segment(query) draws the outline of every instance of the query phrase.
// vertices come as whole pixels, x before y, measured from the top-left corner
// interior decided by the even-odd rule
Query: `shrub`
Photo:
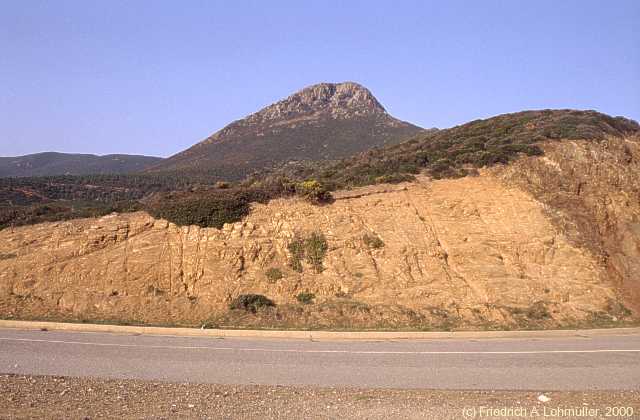
[[[363,241],[367,247],[374,249],[378,249],[384,247],[384,243],[377,235],[373,234],[365,233],[363,236]]]
[[[527,318],[532,319],[538,320],[550,318],[550,315],[545,305],[542,301],[536,302],[527,309],[526,314]]]
[[[289,266],[296,271],[303,272],[302,260],[305,259],[307,263],[311,265],[317,273],[321,273],[324,269],[322,264],[328,248],[328,244],[325,237],[322,233],[312,232],[309,237],[305,238],[296,235],[292,241],[288,245],[288,249],[291,254]]]
[[[273,283],[283,278],[283,274],[281,270],[277,268],[273,267],[275,268],[269,268],[265,273],[265,275],[270,282]]]
[[[607,305],[607,313],[612,316],[623,318],[630,316],[634,313],[629,309],[622,303],[613,299],[609,299]]]
[[[438,161],[431,165],[429,169],[431,174],[435,179],[446,178],[449,173],[451,172],[453,164],[449,159],[439,159]]]
[[[330,202],[332,200],[332,196],[326,187],[316,180],[308,180],[303,182],[296,184],[295,189],[297,194],[303,197],[307,200],[313,203],[318,204]]]
[[[293,189],[289,181],[283,177],[269,178],[262,181],[254,181],[248,180],[235,186],[229,184],[225,182],[216,184],[216,188],[199,191],[182,191],[167,193],[160,193],[150,198],[145,200],[145,208],[152,216],[168,220],[178,225],[197,225],[203,227],[211,227],[220,228],[226,223],[233,223],[239,221],[250,212],[250,204],[254,202],[265,203],[274,198],[287,196],[293,194]]]
[[[80,201],[58,201],[60,202],[41,203],[37,203],[25,206],[0,207],[0,230],[12,226],[26,225],[45,222],[90,217],[100,217],[115,212],[127,212],[141,210],[140,204],[136,202],[121,202],[105,203],[96,201],[92,202]]]
[[[223,181],[217,181],[214,185],[215,188],[220,189],[228,189],[230,186],[231,185],[227,182]]]
[[[287,246],[289,251],[291,255],[289,262],[289,266],[294,270],[298,272],[303,272],[302,262],[305,252],[304,240],[296,235],[292,241]]]
[[[374,179],[375,183],[379,184],[386,183],[390,184],[394,184],[416,180],[414,176],[410,174],[397,173],[395,174],[390,174],[379,176]]]
[[[191,225],[197,225],[203,227],[209,227],[222,228],[225,223],[233,223],[239,221],[250,212],[250,198],[241,192],[233,192],[221,190],[218,194],[197,195],[187,194],[168,195],[157,198],[154,203],[147,207],[147,211],[154,217],[165,219],[180,226]]]
[[[313,232],[304,242],[304,248],[307,262],[313,267],[316,273],[320,273],[324,270],[323,263],[324,258],[328,249],[328,244],[325,237],[322,233]]]
[[[297,301],[303,304],[311,304],[315,298],[315,294],[306,292],[300,292],[296,297]]]
[[[256,294],[241,294],[232,301],[229,306],[231,310],[244,310],[248,312],[255,313],[262,308],[275,306],[274,302],[266,297],[262,295]]]

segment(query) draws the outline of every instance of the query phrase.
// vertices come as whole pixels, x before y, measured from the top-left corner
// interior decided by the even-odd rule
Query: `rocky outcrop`
[[[332,83],[322,83],[310,86],[246,118],[246,124],[264,123],[270,121],[279,121],[304,117],[311,118],[316,118],[322,115],[328,115],[334,118],[351,118],[364,115],[386,114],[386,111],[368,89],[356,83],[350,82],[336,84]]]
[[[519,161],[516,165],[483,172],[478,177],[434,181],[420,177],[417,182],[391,186],[373,186],[336,194],[334,204],[318,207],[297,199],[281,199],[257,205],[244,221],[220,229],[176,226],[142,212],[0,230],[0,279],[0,313],[1,317],[111,320],[166,324],[200,325],[211,320],[219,324],[263,325],[268,320],[268,326],[387,328],[513,328],[565,326],[605,320],[614,321],[629,315],[620,300],[619,283],[632,282],[636,261],[638,203],[625,188],[611,193],[600,221],[611,231],[598,231],[602,238],[615,230],[619,239],[602,240],[599,249],[586,245],[581,225],[569,226],[576,215],[565,213],[536,188],[546,185],[545,177],[566,170],[561,158],[566,151],[592,156],[592,147],[606,147],[577,143],[573,146],[551,146],[547,156]],[[288,267],[291,257],[288,245],[296,235],[305,236],[315,231],[324,234],[329,245],[320,274],[305,262],[301,273]],[[234,297],[248,293],[262,294],[276,301],[277,308],[257,314],[229,312],[228,305]],[[314,305],[297,304],[296,297],[301,291],[316,294]],[[602,180],[601,187],[582,185],[579,196],[593,188],[593,197],[613,179]],[[269,268],[281,270],[283,277],[275,280],[266,276]],[[364,235],[378,237],[383,242],[371,247]],[[589,171],[591,157],[585,157],[582,170]],[[606,259],[600,250],[609,250]],[[637,141],[630,147],[637,152]]]

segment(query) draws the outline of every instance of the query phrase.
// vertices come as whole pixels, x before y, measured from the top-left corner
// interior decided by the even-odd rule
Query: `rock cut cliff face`
[[[611,137],[600,142],[584,141],[551,142],[544,145],[545,157],[520,159],[508,167],[497,168],[494,173],[509,185],[526,191],[546,206],[546,213],[557,227],[577,246],[590,252],[606,271],[608,279],[614,283],[619,290],[627,306],[640,313],[640,138],[636,136],[624,138]]]
[[[545,156],[521,159],[511,165],[482,171],[480,176],[434,181],[423,177],[412,183],[374,186],[336,193],[335,204],[318,207],[297,199],[281,199],[257,205],[244,221],[220,229],[176,226],[141,212],[65,222],[49,223],[0,231],[0,317],[105,320],[162,324],[348,328],[521,328],[593,325],[633,318],[631,311],[638,299],[640,225],[637,177],[640,156],[637,137],[596,142],[560,142],[545,144]],[[320,274],[304,261],[301,273],[290,268],[289,242],[314,232],[323,233],[329,245]],[[254,314],[228,310],[232,298],[247,293],[260,293],[276,301],[277,307]],[[300,292],[313,293],[316,301],[310,305],[299,304],[295,298]],[[281,271],[282,279],[270,279],[266,272],[273,267]],[[364,236],[381,238],[383,245],[372,246]]]

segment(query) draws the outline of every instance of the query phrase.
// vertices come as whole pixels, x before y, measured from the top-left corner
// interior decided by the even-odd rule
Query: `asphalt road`
[[[157,380],[162,381],[237,384],[347,386],[374,388],[483,389],[502,390],[640,390],[640,335],[573,336],[545,338],[491,339],[451,339],[412,341],[322,341],[247,339],[225,339],[47,331],[29,331],[0,329],[0,373]]]

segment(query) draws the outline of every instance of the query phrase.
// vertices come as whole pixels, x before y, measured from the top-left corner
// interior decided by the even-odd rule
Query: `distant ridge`
[[[162,158],[137,155],[115,154],[101,156],[90,154],[73,154],[52,152],[39,153],[13,157],[0,157],[0,177],[19,177],[65,175],[110,174],[118,174],[142,171],[146,168],[163,160]]]
[[[233,122],[201,142],[182,152],[175,155],[152,167],[151,171],[176,170],[214,170],[225,173],[231,178],[240,178],[255,170],[295,160],[318,160],[342,158],[377,147],[399,143],[424,129],[390,116],[384,108],[368,89],[354,82],[339,83],[321,83],[306,88],[243,119]]]

